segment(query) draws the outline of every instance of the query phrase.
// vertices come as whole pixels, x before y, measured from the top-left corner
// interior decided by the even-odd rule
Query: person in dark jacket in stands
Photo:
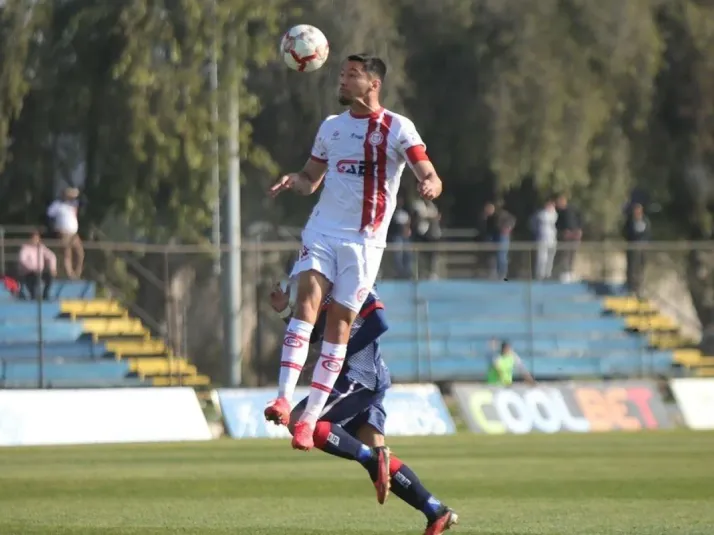
[[[496,274],[501,279],[506,279],[508,276],[509,256],[510,242],[511,234],[516,224],[516,217],[512,214],[503,208],[499,207],[496,211],[496,233],[492,241],[498,244],[498,248],[496,256]]]
[[[562,282],[573,282],[575,279],[574,268],[574,264],[577,246],[580,242],[582,237],[581,225],[579,215],[575,209],[569,205],[567,197],[561,193],[556,199],[556,208],[558,216],[556,223],[559,244],[564,246],[557,251],[556,257],[556,261]]]
[[[511,234],[516,223],[516,218],[506,210],[496,206],[495,202],[486,202],[477,224],[477,240],[483,243],[497,244],[497,250],[489,251],[484,255],[485,263],[488,267],[484,276],[491,277],[494,271],[494,262],[496,275],[504,280],[508,274],[509,252]]]
[[[476,241],[483,244],[491,244],[496,231],[496,207],[494,203],[490,201],[485,203],[481,212],[476,222]],[[495,256],[494,251],[487,249],[478,253],[477,258],[479,277],[490,278],[495,261]]]
[[[637,246],[647,242],[651,239],[651,225],[649,220],[645,214],[643,206],[638,203],[632,203],[623,228],[623,236],[628,243],[626,276],[627,280],[627,284],[631,291],[639,295],[641,291],[644,278],[645,262],[645,251]]]

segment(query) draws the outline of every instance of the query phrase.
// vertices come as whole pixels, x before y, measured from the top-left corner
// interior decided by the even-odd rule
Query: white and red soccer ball
[[[285,33],[281,41],[280,50],[283,60],[291,69],[301,72],[311,72],[320,68],[327,60],[329,53],[329,44],[324,34],[317,28],[311,25],[301,24],[293,27]]]

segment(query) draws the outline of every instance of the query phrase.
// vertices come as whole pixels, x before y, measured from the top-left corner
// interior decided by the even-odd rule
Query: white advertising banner
[[[190,388],[117,388],[110,389],[52,390],[10,390],[0,391],[0,446],[47,445],[192,441],[209,440],[213,437],[194,391]]]
[[[670,381],[670,386],[687,427],[694,430],[710,430],[714,429],[714,379],[685,378],[683,379],[674,379]]]

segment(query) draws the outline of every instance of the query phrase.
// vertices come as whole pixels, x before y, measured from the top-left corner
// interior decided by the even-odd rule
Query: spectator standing
[[[496,220],[496,207],[494,203],[489,200],[484,206],[478,217],[476,224],[476,238],[479,243],[488,245],[485,251],[480,251],[477,255],[477,263],[484,268],[479,268],[479,275],[485,278],[490,278],[494,270],[495,253],[488,246],[493,243],[493,239],[496,234],[497,229]]]
[[[578,213],[573,207],[569,205],[567,197],[562,194],[557,197],[556,202],[557,220],[556,225],[558,242],[566,245],[559,250],[556,256],[560,277],[562,282],[575,282],[574,264],[577,247],[581,240],[582,234],[580,219]]]
[[[52,221],[52,228],[62,243],[63,249],[65,271],[68,277],[74,279],[80,278],[83,270],[84,254],[83,244],[78,234],[79,223],[78,222],[79,192],[78,188],[66,188],[61,198],[54,201],[47,210],[47,215]],[[76,256],[77,264],[74,263],[74,256]]]
[[[623,236],[628,243],[627,258],[626,276],[628,288],[636,294],[640,295],[644,279],[645,261],[645,251],[636,246],[648,242],[651,238],[651,225],[649,220],[645,214],[643,206],[638,203],[632,204],[623,229]]]
[[[35,230],[31,235],[30,240],[21,247],[19,255],[19,269],[20,281],[22,285],[22,291],[21,296],[25,297],[24,292],[26,289],[30,298],[34,300],[37,296],[37,290],[40,280],[44,285],[42,296],[43,300],[49,300],[50,291],[53,279],[57,276],[57,262],[56,255],[51,251],[42,243],[39,230]]]
[[[389,229],[389,241],[395,245],[394,259],[394,263],[398,278],[411,279],[413,275],[413,270],[412,266],[413,262],[412,252],[409,247],[411,243],[411,218],[406,208],[404,198],[398,195],[397,204]]]
[[[426,243],[437,243],[441,238],[442,233],[440,223],[441,219],[441,215],[436,205],[430,200],[426,200],[421,198],[417,198],[412,205],[413,223],[413,234],[416,240]],[[436,265],[437,259],[437,254],[434,250],[425,253],[427,260],[427,269],[429,278],[434,279],[438,277]]]
[[[510,242],[511,234],[516,224],[516,220],[515,216],[503,208],[498,208],[495,215],[495,234],[493,238],[494,243],[498,244],[496,260],[496,270],[497,276],[501,279],[506,279],[508,275],[509,257]]]
[[[540,280],[549,279],[552,275],[553,264],[557,247],[557,230],[556,225],[558,217],[554,200],[548,199],[541,210],[535,213],[531,220],[531,229],[533,233],[537,244],[536,259],[536,279]]]

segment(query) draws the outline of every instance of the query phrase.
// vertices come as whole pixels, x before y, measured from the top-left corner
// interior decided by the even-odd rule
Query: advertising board
[[[622,430],[633,431],[670,427],[668,414],[654,382],[646,381],[616,381],[596,383],[564,383],[533,387],[521,385],[505,388],[473,384],[454,385],[454,391],[467,424],[473,432],[492,434],[514,433],[599,432]]]
[[[385,430],[388,436],[414,436],[455,434],[455,425],[438,388],[432,384],[416,384],[414,385],[396,385],[388,390],[385,397],[384,405],[387,416],[385,424]],[[285,427],[266,422],[263,415],[264,408],[275,396],[275,388],[263,389],[221,389],[217,391],[228,434],[234,438],[286,438],[291,435]],[[298,388],[295,393],[296,402],[308,394],[308,388]]]

